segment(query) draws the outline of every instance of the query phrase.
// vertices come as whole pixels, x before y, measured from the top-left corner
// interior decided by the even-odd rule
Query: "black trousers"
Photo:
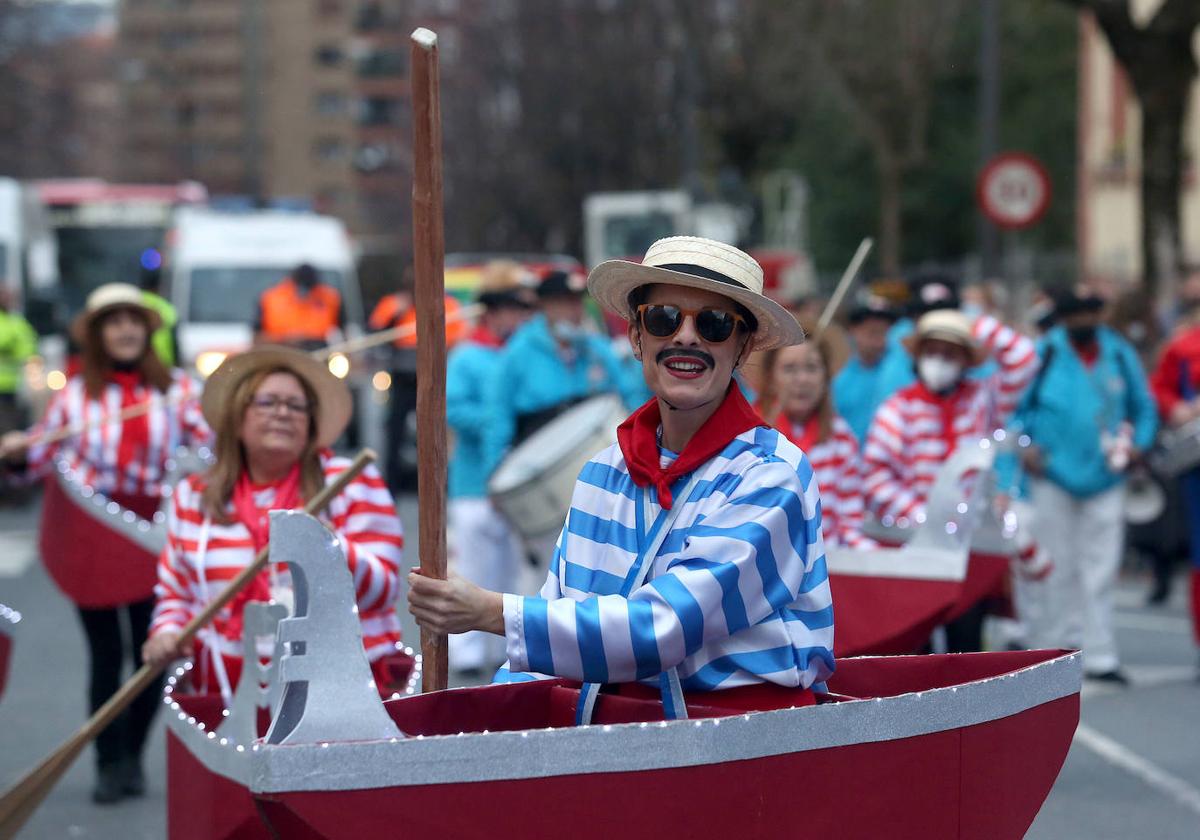
[[[131,604],[112,608],[78,608],[89,647],[90,661],[89,701],[92,714],[118,690],[122,682],[122,670],[127,651],[135,670],[142,665],[141,650],[147,636],[155,600],[151,598]],[[96,740],[97,759],[99,766],[110,766],[128,759],[140,760],[152,721],[161,701],[162,682],[160,678],[142,692],[119,717],[102,732]],[[128,630],[123,634],[121,612],[127,615]]]

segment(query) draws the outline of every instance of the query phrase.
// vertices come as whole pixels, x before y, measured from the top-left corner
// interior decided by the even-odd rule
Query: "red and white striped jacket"
[[[166,631],[177,632],[254,559],[256,553],[250,532],[234,515],[232,501],[225,507],[230,523],[214,522],[202,512],[201,495],[205,486],[202,475],[192,475],[176,487],[167,518],[168,541],[158,563],[157,601],[151,622],[150,635]],[[395,609],[399,593],[399,565],[402,559],[403,537],[393,498],[375,467],[368,466],[331,502],[322,517],[342,541],[356,589],[356,597],[367,656],[372,661],[395,651],[402,627]],[[201,640],[207,648],[215,647],[227,657],[241,659],[240,616],[234,621],[231,604],[220,611]],[[350,466],[350,461],[324,449],[319,455],[327,481]],[[260,508],[268,508],[276,490],[268,486],[255,495]],[[275,570],[282,574],[287,568],[283,563]]]
[[[823,539],[826,547],[847,546],[866,547],[875,543],[862,535],[864,512],[862,486],[862,465],[857,439],[844,419],[836,415],[832,418],[831,433],[827,439],[811,444],[802,443],[803,431],[781,415],[775,426],[805,451],[811,464],[820,494]]]
[[[200,411],[198,387],[186,373],[176,368],[172,373],[172,383],[165,394],[148,385],[139,385],[126,394],[116,382],[106,383],[98,400],[88,396],[82,376],[75,376],[51,399],[43,419],[30,432],[38,436],[92,423],[88,429],[58,442],[30,447],[27,454],[29,475],[43,475],[60,459],[65,460],[81,482],[107,495],[115,493],[161,496],[166,462],[180,446],[208,445],[213,436]],[[115,421],[123,408],[152,399],[154,405],[142,420]],[[122,446],[123,439],[133,422],[145,422],[148,432],[145,443]]]
[[[914,524],[923,520],[927,498],[939,468],[960,444],[974,442],[1004,425],[1010,418],[1037,369],[1038,361],[1033,341],[989,316],[981,316],[974,325],[974,335],[997,363],[1000,370],[983,380],[965,380],[955,392],[943,397],[932,393],[919,382],[895,393],[877,409],[864,449],[864,488],[868,509],[884,523]]]

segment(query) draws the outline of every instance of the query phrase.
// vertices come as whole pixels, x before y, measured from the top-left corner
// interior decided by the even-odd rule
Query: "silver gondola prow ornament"
[[[279,664],[283,647],[277,633],[279,623],[287,617],[287,608],[281,604],[273,602],[250,601],[245,605],[243,615],[243,668],[228,711],[217,732],[239,744],[252,744],[258,737],[259,709],[268,709],[273,713],[279,702],[282,687],[278,678]],[[264,665],[259,644],[262,638],[271,638],[273,647]]]
[[[294,615],[279,622],[278,640],[288,646],[280,658],[279,675],[284,691],[265,739],[268,744],[290,744],[328,741],[388,739],[402,735],[384,708],[364,649],[353,580],[339,538],[316,518],[300,511],[271,511],[270,550],[272,563],[288,562],[294,593]]]

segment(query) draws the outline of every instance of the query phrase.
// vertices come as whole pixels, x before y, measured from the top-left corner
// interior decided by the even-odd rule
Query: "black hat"
[[[478,302],[488,309],[532,309],[536,307],[536,298],[532,290],[527,288],[518,286],[510,288],[484,291],[478,295]]]
[[[850,325],[856,325],[871,319],[878,319],[894,323],[899,319],[899,314],[882,299],[875,297],[868,297],[867,299],[857,302],[850,310],[847,317]]]
[[[543,279],[537,289],[537,298],[544,299],[558,297],[571,297],[578,298],[583,296],[587,291],[586,279],[583,275],[570,273],[560,270],[554,270],[547,274]]]
[[[1054,304],[1053,313],[1056,320],[1073,314],[1097,312],[1104,308],[1105,304],[1103,299],[1093,294],[1079,294],[1073,291],[1058,292],[1053,297]]]
[[[927,312],[939,309],[958,309],[960,304],[957,281],[946,275],[938,273],[927,273],[912,277],[909,282],[912,293],[909,309],[911,315],[916,318]]]

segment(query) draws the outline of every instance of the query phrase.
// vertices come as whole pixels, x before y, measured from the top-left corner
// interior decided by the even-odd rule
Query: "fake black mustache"
[[[668,348],[659,352],[656,356],[656,363],[663,364],[667,359],[685,357],[693,358],[711,368],[715,367],[715,359],[709,354],[701,350],[686,348]]]

